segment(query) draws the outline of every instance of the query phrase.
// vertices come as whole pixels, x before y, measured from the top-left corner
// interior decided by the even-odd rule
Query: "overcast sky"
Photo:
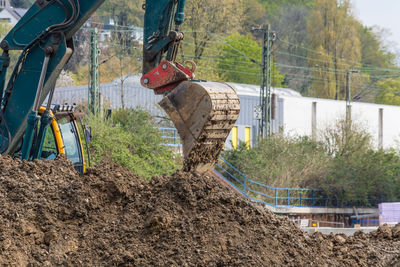
[[[355,13],[364,25],[371,26],[377,25],[386,29],[390,30],[391,36],[387,39],[396,46],[395,51],[397,54],[400,50],[400,0],[351,0],[353,4]]]

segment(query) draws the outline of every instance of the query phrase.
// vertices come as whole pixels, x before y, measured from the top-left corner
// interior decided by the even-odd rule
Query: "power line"
[[[261,46],[247,43],[238,40],[232,39],[230,39],[229,42],[234,42],[236,43],[246,45],[244,46],[255,48],[260,50],[260,54],[261,52]],[[209,40],[205,40],[204,42],[209,43],[217,43],[215,44],[225,43],[219,38],[218,37],[218,41]],[[196,39],[194,37],[189,35],[190,36],[185,35],[185,39],[187,38],[194,39],[192,40]],[[215,38],[216,33],[211,35]]]
[[[214,36],[226,45],[232,49],[236,51],[252,62],[256,64],[261,65],[261,63],[254,59],[250,57],[241,51],[236,48],[232,46],[228,43],[219,38],[217,35],[213,34]]]
[[[312,49],[307,48],[303,46],[286,41],[282,40],[278,37],[277,40],[283,43],[285,43],[305,50],[315,54],[326,56],[330,58],[343,60],[345,62],[349,62],[347,63],[350,68],[350,66],[359,65],[363,65],[359,67],[362,68],[369,68],[363,66],[370,66],[374,68],[375,69],[387,70],[400,71],[400,69],[397,69],[383,68],[364,63],[352,61],[345,58],[337,57],[324,53],[316,51]]]
[[[218,68],[202,67],[201,66],[196,68],[201,69],[213,70],[219,72],[225,72],[238,73],[243,74],[256,76],[260,76],[260,74],[259,73],[247,72],[231,70],[224,69]]]
[[[333,64],[332,62],[310,57],[300,55],[281,51],[278,50],[273,53],[300,58],[305,60],[314,61],[331,64]],[[208,47],[204,47],[204,51],[205,49],[214,51],[218,53],[223,53],[232,55],[236,56],[240,56],[240,54],[243,58],[250,59],[250,61],[254,63],[251,59],[253,59],[243,52],[233,47],[233,49],[239,53],[239,55],[220,50],[213,49]],[[200,31],[185,31],[186,33],[195,32],[202,32],[207,33],[219,40],[217,41],[207,40],[206,43],[221,43],[230,46],[231,49],[232,47],[230,44],[223,40],[215,33]],[[377,70],[387,71],[400,72],[400,69],[391,69],[378,67],[371,65],[369,65],[373,67],[359,67],[364,71],[379,71]],[[300,45],[298,45],[279,39],[279,41],[299,47],[308,51],[310,51],[319,55],[324,55],[332,58],[336,58],[327,54],[321,53],[304,47]],[[234,39],[229,41],[238,43],[249,46],[249,44]],[[350,64],[346,63],[337,62],[336,65],[345,66],[351,66]],[[196,46],[188,42],[183,43],[190,46]],[[113,31],[120,32],[121,30],[110,29],[109,31]],[[185,36],[190,39],[195,39],[191,36]],[[125,30],[127,32],[131,32],[135,30]],[[347,59],[339,58],[340,59],[347,61]],[[255,48],[261,48],[254,46],[250,45]],[[130,25],[125,27],[131,27]],[[88,27],[83,29],[89,29]],[[107,31],[109,30],[104,30]]]
[[[219,54],[230,55],[234,56],[239,57],[250,60],[253,64],[252,58],[246,55],[241,52],[238,54],[236,54],[229,52],[221,50],[217,50],[209,47],[205,47],[202,49],[209,51],[213,51],[218,53]],[[183,43],[186,45],[193,46],[191,47],[196,47],[196,45],[191,43]],[[257,61],[256,64],[259,64]],[[237,51],[239,51],[238,49]]]
[[[297,80],[307,83],[317,83],[336,82],[336,80],[327,78],[326,75],[331,74],[343,76],[348,68],[355,65],[349,64],[347,59],[332,56],[288,42],[284,42],[301,48],[305,50],[321,56],[332,58],[341,59],[336,63],[311,56],[307,56],[295,53],[284,51],[277,45],[273,52],[276,56],[274,65],[279,69],[279,73],[285,76],[288,81]],[[243,51],[239,48],[235,47],[235,43],[245,45],[252,48],[261,48],[254,44],[248,43],[233,39],[227,41],[223,36],[213,33],[206,32],[215,39],[205,41],[204,54],[198,58],[194,54],[182,55],[187,58],[196,58],[205,62],[215,62],[218,67],[205,67],[199,66],[198,70],[208,70],[217,72],[220,75],[224,73],[242,74],[256,78],[261,74],[252,71],[260,62],[248,55],[248,51]],[[366,64],[356,63],[362,72],[360,76],[364,78],[377,79],[377,80],[391,78],[396,78],[400,76],[400,69],[384,68]],[[118,43],[118,39],[114,40],[107,39],[98,43],[104,46],[112,48],[120,48],[126,50],[134,49],[135,50],[141,50],[141,48]],[[291,64],[284,64],[278,55],[286,56],[289,58],[299,58],[306,61],[307,65]],[[379,88],[359,86],[360,92],[355,95],[361,97],[370,92],[376,92]],[[342,66],[337,68],[332,68],[328,66],[310,66],[310,62],[319,62],[331,65]],[[112,29],[108,30],[104,30],[104,32],[135,32],[130,28],[125,30]],[[194,43],[188,42],[184,42],[184,47],[189,48],[184,50],[190,50],[190,47],[197,47]],[[76,42],[84,44],[89,42],[81,38],[75,38]],[[136,58],[140,61],[143,58],[134,55],[130,56],[123,56],[123,58]],[[300,70],[305,73],[291,73],[291,70]],[[193,36],[187,35],[186,38],[190,40],[194,40]],[[89,28],[82,28],[83,32],[89,30]],[[230,51],[221,49],[226,46]],[[342,84],[345,78],[339,78]],[[374,73],[378,75],[370,75]],[[215,46],[210,47],[210,44]]]

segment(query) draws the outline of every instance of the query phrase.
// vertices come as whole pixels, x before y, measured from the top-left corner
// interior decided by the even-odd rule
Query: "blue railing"
[[[176,128],[162,127],[160,127],[158,128],[161,134],[161,138],[163,139],[164,145],[169,146],[173,146],[178,147],[182,145]]]
[[[287,188],[277,188],[268,186],[249,178],[231,164],[222,158],[221,158],[214,171],[218,175],[226,181],[237,190],[245,196],[257,202],[259,202],[273,206],[298,206],[302,207],[309,206],[315,206],[320,199],[316,196],[322,191],[315,189]]]

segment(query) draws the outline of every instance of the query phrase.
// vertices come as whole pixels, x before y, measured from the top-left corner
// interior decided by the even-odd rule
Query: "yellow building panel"
[[[235,125],[232,129],[232,143],[233,149],[237,149],[238,145],[238,127],[236,126]]]
[[[250,149],[251,132],[251,128],[249,127],[245,127],[245,142],[247,149]]]

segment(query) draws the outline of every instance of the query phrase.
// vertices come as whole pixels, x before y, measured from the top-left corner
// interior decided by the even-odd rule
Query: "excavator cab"
[[[74,106],[62,105],[55,105],[50,112],[51,116],[51,123],[47,129],[46,133],[40,158],[42,160],[53,160],[59,155],[64,155],[71,160],[76,170],[81,173],[85,173],[85,155],[81,137],[79,131],[79,126],[77,122],[85,114],[72,111]],[[39,110],[39,115],[44,112],[45,108],[41,107]]]

